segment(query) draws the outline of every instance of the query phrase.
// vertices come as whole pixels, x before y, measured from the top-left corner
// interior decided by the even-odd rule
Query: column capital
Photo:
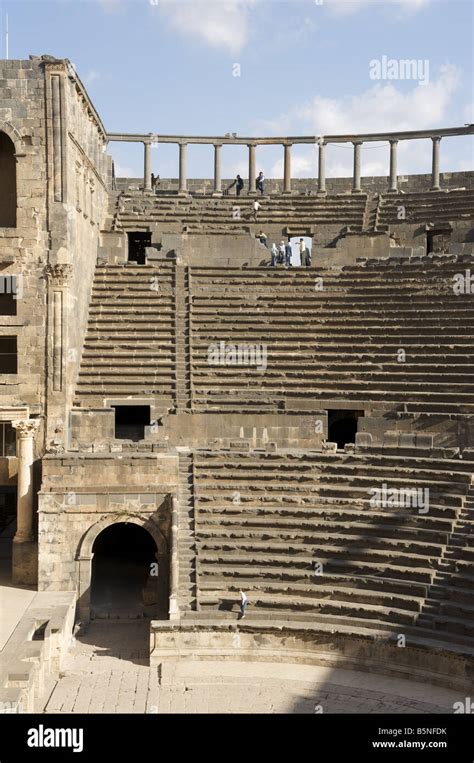
[[[440,142],[442,138],[442,136],[432,136],[432,138],[431,138],[433,142],[438,141],[436,142]]]
[[[72,265],[58,263],[56,264],[47,264],[45,270],[45,275],[50,286],[60,286],[64,287],[67,286],[72,276],[73,270]]]
[[[17,434],[20,439],[33,439],[41,423],[40,419],[18,419],[11,422],[13,428],[17,430]]]
[[[398,144],[399,140],[399,138],[391,138],[389,141],[389,142],[391,145],[395,145]]]

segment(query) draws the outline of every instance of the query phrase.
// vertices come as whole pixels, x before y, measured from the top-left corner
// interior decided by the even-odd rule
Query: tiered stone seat
[[[117,226],[127,229],[137,229],[137,220],[141,226],[155,224],[177,223],[186,227],[187,232],[206,233],[214,231],[224,232],[228,230],[242,231],[242,225],[246,222],[254,222],[252,198],[231,196],[220,198],[140,196],[123,194],[120,198],[117,219]],[[354,231],[362,230],[367,201],[366,195],[344,195],[321,197],[302,197],[266,196],[259,200],[262,206],[258,216],[258,224],[279,224],[287,226],[316,225],[332,224],[351,227]],[[236,218],[235,208],[240,209],[240,219]]]
[[[100,266],[96,268],[89,314],[88,326],[76,390],[76,403],[85,405],[102,404],[104,396],[119,396],[159,395],[164,402],[171,404],[175,393],[175,348],[174,263],[163,263],[158,267],[136,266]]]
[[[449,192],[443,191],[432,191],[404,194],[385,194],[381,196],[377,217],[377,221],[380,226],[389,225],[395,225],[401,223],[439,223],[474,218],[474,190],[454,190]],[[406,217],[401,220],[399,216],[400,206],[405,207]]]
[[[227,411],[285,409],[289,398],[293,408],[300,402],[351,401],[354,405],[377,404],[384,410],[402,410],[406,413],[468,414],[474,412],[474,308],[470,295],[455,295],[452,277],[470,267],[469,262],[432,257],[413,264],[399,264],[389,260],[345,267],[339,271],[312,269],[253,268],[224,270],[211,267],[191,267],[191,329],[193,404],[195,410]],[[219,343],[265,345],[268,353],[266,370],[262,372],[251,366],[210,365],[208,361],[209,346]],[[406,350],[406,362],[398,362],[398,349]]]
[[[440,633],[450,632],[455,628],[464,633],[474,637],[474,573],[473,569],[474,555],[473,541],[474,535],[474,485],[470,486],[466,500],[454,526],[448,546],[441,561],[433,583],[419,619],[419,625],[433,628]]]
[[[337,454],[285,452],[274,454],[255,451],[250,453],[199,451],[194,455],[195,526],[196,530],[198,603],[203,612],[229,609],[238,601],[240,588],[246,591],[253,605],[248,612],[275,618],[282,615],[321,618],[336,622],[362,622],[374,627],[417,627],[418,619],[441,566],[469,488],[473,463],[457,460]],[[372,490],[385,484],[390,488],[429,488],[430,501],[427,514],[412,508],[371,508]],[[474,596],[472,589],[462,625],[453,618],[445,625],[455,639],[474,638],[472,615]],[[427,630],[435,627],[425,619],[419,625]],[[466,565],[472,562],[472,551],[463,558]],[[322,564],[321,575],[315,572],[316,563]]]

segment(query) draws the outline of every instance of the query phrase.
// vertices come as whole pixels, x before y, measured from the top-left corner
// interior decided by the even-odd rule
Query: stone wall
[[[431,174],[421,174],[417,175],[398,175],[399,189],[404,192],[422,192],[430,189],[432,180]],[[474,171],[448,172],[440,174],[441,188],[474,188]],[[362,192],[370,193],[386,193],[389,185],[387,176],[368,176],[361,179]],[[353,177],[344,178],[328,178],[325,183],[328,194],[348,193],[352,191]],[[208,178],[202,179],[187,179],[188,190],[193,193],[204,193],[211,196],[214,189],[214,181]],[[292,189],[297,193],[316,192],[318,184],[317,178],[296,178],[292,180]],[[131,186],[143,188],[143,178],[116,178],[117,191],[126,190]],[[178,191],[178,179],[162,178],[157,189],[160,192]],[[283,189],[283,180],[270,178],[266,182],[266,193],[281,193]],[[226,189],[233,181],[233,179],[222,180],[222,188]],[[235,187],[230,193],[235,194]]]
[[[17,316],[1,316],[0,336],[17,336],[18,350],[18,374],[0,374],[0,405],[28,405],[31,413],[43,413],[45,401],[46,285],[44,276],[48,243],[46,182],[47,176],[47,149],[44,77],[39,60],[19,61],[0,61],[0,128],[13,142],[16,155],[17,187],[17,211],[15,228],[0,227],[0,260],[2,264],[2,277],[16,276],[16,298]]]
[[[341,633],[335,624],[329,634],[323,626],[303,622],[290,624],[281,620],[273,624],[262,620],[252,623],[226,623],[215,619],[205,623],[187,623],[183,621],[178,625],[152,620],[150,631],[150,664],[157,667],[165,681],[173,662],[186,660],[195,661],[205,660],[218,661],[226,660],[252,662],[282,662],[363,671],[427,682],[452,689],[467,690],[472,687],[472,657],[465,654],[453,654],[445,644],[437,647],[435,660],[432,649],[415,637],[408,636],[406,647],[399,649],[396,642],[397,634],[390,634],[382,630],[371,636],[364,630],[353,626],[350,633]]]
[[[0,394],[9,405],[28,405],[30,414],[43,415],[49,392],[48,438],[60,440],[67,425],[66,409],[71,401],[87,317],[90,289],[96,259],[99,231],[104,222],[108,199],[106,186],[112,161],[105,153],[105,132],[70,62],[32,56],[29,61],[13,60],[0,62],[0,128],[14,143],[17,162],[17,228],[0,228],[0,258],[3,276],[16,276],[17,316],[2,316],[0,334],[18,337],[18,375],[0,374]]]
[[[178,456],[143,454],[124,454],[117,458],[115,454],[72,454],[62,457],[48,456],[43,461],[43,483],[39,498],[39,525],[38,536],[39,556],[38,586],[40,591],[77,591],[79,598],[79,609],[88,617],[90,594],[91,568],[93,541],[103,529],[116,522],[132,522],[144,527],[151,533],[157,543],[159,553],[166,555],[169,549],[171,513],[170,496],[176,494],[178,481]]]

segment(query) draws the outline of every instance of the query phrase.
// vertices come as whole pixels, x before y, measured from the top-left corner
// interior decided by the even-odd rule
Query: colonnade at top
[[[326,149],[328,145],[348,143],[353,145],[353,160],[352,193],[361,193],[361,153],[363,144],[373,142],[386,142],[389,147],[388,192],[398,193],[397,163],[399,142],[405,140],[431,139],[432,143],[431,190],[440,190],[440,145],[443,137],[474,135],[474,124],[462,127],[423,131],[413,131],[394,133],[380,133],[360,135],[323,136],[274,138],[243,138],[235,136],[215,137],[177,136],[150,134],[146,135],[110,133],[107,137],[108,141],[131,142],[142,142],[144,147],[144,172],[143,185],[145,190],[152,190],[151,151],[153,145],[171,143],[179,145],[179,177],[178,192],[185,195],[188,191],[187,162],[187,147],[195,144],[214,145],[214,196],[222,196],[222,148],[227,145],[243,145],[248,147],[248,195],[257,194],[256,182],[257,172],[257,150],[258,146],[277,145],[282,146],[284,163],[283,193],[292,194],[292,146],[306,144],[318,146],[317,193],[326,194]]]

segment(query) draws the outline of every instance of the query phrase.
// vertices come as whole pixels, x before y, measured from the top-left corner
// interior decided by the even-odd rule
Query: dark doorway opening
[[[16,431],[13,427],[11,422],[3,421],[0,424],[0,457],[12,457],[16,456]],[[0,511],[2,505],[0,502]]]
[[[146,264],[146,248],[151,246],[151,232],[128,232],[128,261],[142,265]]]
[[[16,227],[17,194],[16,173],[16,163],[15,148],[13,143],[9,137],[4,133],[0,131],[0,227]]]
[[[16,532],[17,496],[17,490],[16,486],[0,486],[0,580],[1,584],[11,580],[12,572],[12,561],[13,539]]]
[[[166,592],[163,585],[167,570],[159,569],[157,561],[157,548],[154,540],[148,531],[136,524],[123,522],[111,525],[103,530],[96,539],[93,546],[91,589],[91,616],[98,616],[113,613],[119,616],[154,616],[158,611],[167,610]]]
[[[0,489],[0,532],[2,531],[16,519],[17,493],[16,487],[1,486]]]
[[[358,427],[358,419],[364,416],[364,410],[328,410],[328,441],[337,443],[339,449],[343,449],[346,444],[355,443],[355,439]]]
[[[150,426],[150,406],[128,405],[118,406],[112,406],[115,410],[115,438],[131,440],[137,442],[144,439],[145,435],[145,426]]]
[[[451,232],[446,230],[434,230],[426,232],[426,248],[427,254],[436,253],[447,253],[449,250],[449,246],[451,238]]]

